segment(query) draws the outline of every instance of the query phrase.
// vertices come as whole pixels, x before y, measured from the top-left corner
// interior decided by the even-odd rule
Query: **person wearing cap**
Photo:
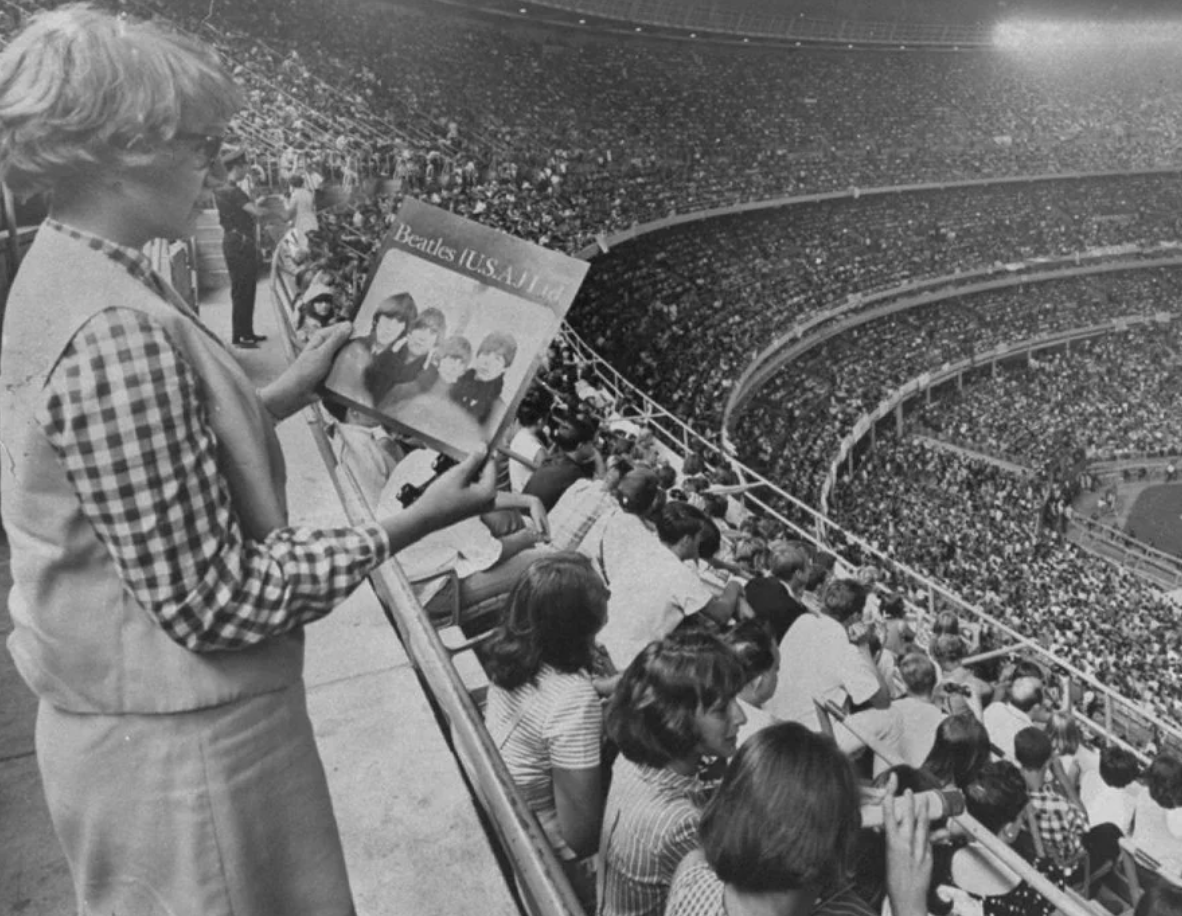
[[[222,152],[221,161],[226,171],[226,182],[214,192],[223,233],[223,251],[231,285],[231,310],[232,342],[236,347],[253,348],[266,337],[253,332],[253,319],[259,268],[259,258],[256,240],[256,222],[261,212],[259,207],[239,185],[249,169],[246,151],[243,147],[231,147]]]
[[[292,527],[287,517],[283,458],[274,424],[310,402],[349,326],[318,331],[289,368],[258,392],[228,349],[149,263],[141,248],[152,239],[189,237],[228,122],[242,104],[240,90],[209,48],[162,26],[74,5],[37,14],[0,53],[0,178],[19,195],[47,191],[53,202],[10,290],[5,324],[0,419],[6,457],[0,468],[0,509],[11,549],[10,652],[23,679],[38,698],[35,750],[48,810],[70,872],[80,914],[199,913],[211,916],[345,916],[354,912],[339,834],[307,709],[303,672],[304,626],[326,615],[378,565],[422,536],[488,508],[494,496],[493,466],[477,453],[435,482],[409,510],[369,525],[333,528]]]

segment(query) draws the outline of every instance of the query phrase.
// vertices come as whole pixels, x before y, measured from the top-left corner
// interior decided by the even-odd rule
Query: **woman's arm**
[[[538,535],[529,546],[539,542],[548,542],[550,533],[547,512],[540,498],[530,495],[502,491],[498,491],[495,498],[495,509],[517,509],[528,514]]]
[[[553,712],[548,716],[545,734],[549,755],[547,762],[551,768],[553,791],[560,831],[565,842],[581,858],[597,851],[604,801],[601,779],[601,749],[603,726],[602,705],[589,682],[567,678],[562,696]]]
[[[581,858],[594,854],[598,847],[603,805],[601,770],[598,766],[575,770],[553,768],[552,773],[559,828],[567,845]]]
[[[107,549],[125,585],[175,642],[192,651],[238,649],[322,618],[395,551],[433,528],[448,524],[491,503],[493,480],[490,461],[476,482],[475,458],[453,469],[424,494],[413,511],[379,525],[319,529],[292,527],[277,529],[260,541],[246,539],[219,466],[217,441],[209,422],[198,377],[161,327],[145,314],[118,308],[97,314],[77,333],[48,380],[39,421],[79,499],[79,507]]]
[[[337,353],[348,340],[352,332],[352,325],[346,321],[319,330],[310,336],[306,345],[293,362],[273,381],[257,392],[269,412],[277,421],[282,421],[315,401],[317,386],[327,377]]]

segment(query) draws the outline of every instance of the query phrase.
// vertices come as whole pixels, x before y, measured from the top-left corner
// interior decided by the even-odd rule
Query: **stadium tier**
[[[1135,799],[1145,846],[1125,851],[1131,877],[1119,889],[1103,884],[1123,854],[1111,833],[1067,841],[1037,818],[1045,780],[1084,815],[1088,778],[1108,783],[1100,745],[1134,769],[1182,751],[1179,605],[1094,544],[1121,537],[1128,558],[1139,535],[1182,580],[1182,529],[1161,512],[1117,512],[1115,502],[1146,491],[1151,470],[1172,486],[1182,454],[1182,183],[1175,115],[1182,93],[1176,50],[1160,46],[1069,49],[989,42],[966,0],[937,21],[906,0],[880,8],[917,27],[970,29],[967,47],[886,49],[885,27],[862,20],[867,45],[744,43],[741,25],[776,11],[761,1],[708,41],[683,34],[692,13],[730,24],[720,5],[561,0],[532,5],[341,0],[131,0],[97,5],[173,23],[216,47],[249,102],[227,129],[252,166],[237,192],[254,198],[286,355],[321,328],[355,319],[396,206],[410,197],[589,262],[587,277],[530,390],[515,401],[497,511],[462,521],[478,542],[427,542],[437,567],[414,576],[409,544],[371,577],[503,853],[524,912],[574,913],[597,898],[591,858],[600,851],[599,913],[678,911],[678,880],[631,821],[645,815],[646,766],[686,793],[681,855],[698,844],[699,789],[726,793],[750,760],[739,720],[804,722],[834,742],[775,725],[795,753],[814,740],[840,774],[871,778],[904,761],[922,789],[964,790],[970,847],[1010,867],[1030,901],[1021,916],[1085,916],[1085,899],[1104,890],[1128,912],[1151,853],[1164,873],[1182,870],[1182,838],[1145,833],[1182,801],[1154,789]],[[340,401],[311,408],[308,423],[352,524],[421,499],[427,480],[390,490],[394,470],[424,459],[423,443]],[[401,293],[354,348],[370,361],[430,337],[421,365],[437,384],[442,363],[489,358]],[[636,724],[661,698],[661,671],[693,667],[687,714]],[[618,635],[631,592],[664,603],[650,633]],[[158,264],[192,287],[198,251],[157,247]],[[48,2],[0,0],[6,39]],[[995,825],[981,794],[1009,792],[1024,801]],[[962,772],[941,756],[947,723],[968,751]],[[886,894],[880,874],[856,890],[868,915]],[[901,901],[890,886],[896,916],[922,916],[924,901]],[[621,755],[613,770],[602,754],[604,728]],[[865,8],[852,0],[832,8],[856,20]],[[1028,763],[1053,742],[1054,765]],[[518,350],[493,347],[503,372]],[[298,230],[296,199],[314,202]],[[636,879],[637,860],[662,874]]]

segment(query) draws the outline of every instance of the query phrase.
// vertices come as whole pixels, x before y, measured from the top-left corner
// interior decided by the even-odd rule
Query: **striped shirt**
[[[76,493],[80,508],[113,559],[125,588],[153,615],[172,640],[192,651],[239,649],[323,617],[390,554],[389,539],[379,525],[333,529],[279,528],[259,542],[245,537],[218,464],[218,444],[202,398],[202,381],[159,323],[134,309],[111,308],[93,315],[77,332],[48,377],[36,418]],[[182,309],[141,253],[49,220],[45,230],[61,232],[106,255],[154,293]]]
[[[621,756],[615,762],[612,785],[608,797],[601,840],[601,873],[600,916],[661,916],[674,874],[680,861],[698,845],[697,833],[705,791],[698,778],[634,763]]]
[[[581,770],[599,766],[603,726],[602,705],[587,673],[563,673],[545,664],[534,681],[508,692],[494,684],[490,686],[485,717],[487,728],[513,779],[530,808],[537,816],[551,844],[562,858],[575,858],[574,853],[566,845],[558,828],[556,803],[553,784],[553,769]]]
[[[664,916],[726,916],[727,910],[724,900],[725,885],[709,865],[700,849],[695,850],[684,859],[676,871]],[[850,888],[846,887],[834,895],[818,900],[811,911],[811,916],[876,916],[875,911]]]
[[[605,511],[616,504],[615,496],[606,486],[603,480],[583,479],[574,482],[563,494],[557,503],[548,514],[551,544],[558,550],[577,550],[592,526]]]

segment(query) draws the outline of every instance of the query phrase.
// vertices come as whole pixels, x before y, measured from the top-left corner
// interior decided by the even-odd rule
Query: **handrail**
[[[721,4],[684,3],[679,0],[535,0],[536,5],[574,13],[663,28],[717,35],[799,42],[897,47],[905,45],[945,48],[989,46],[993,34],[987,26],[913,22],[872,22],[857,20],[829,20],[724,10]]]
[[[421,680],[428,700],[447,721],[452,749],[495,830],[502,847],[526,893],[522,895],[528,910],[536,916],[585,916],[583,911],[536,817],[521,796],[452,660],[395,559],[390,560],[371,575],[370,580],[381,601],[383,609]],[[313,405],[305,410],[305,418],[350,521],[356,524],[373,522],[373,515],[347,465],[337,461],[325,428],[326,421],[319,405]],[[294,359],[295,350],[289,336],[291,292],[275,258],[271,261],[271,298],[281,330],[279,335],[287,358]]]

